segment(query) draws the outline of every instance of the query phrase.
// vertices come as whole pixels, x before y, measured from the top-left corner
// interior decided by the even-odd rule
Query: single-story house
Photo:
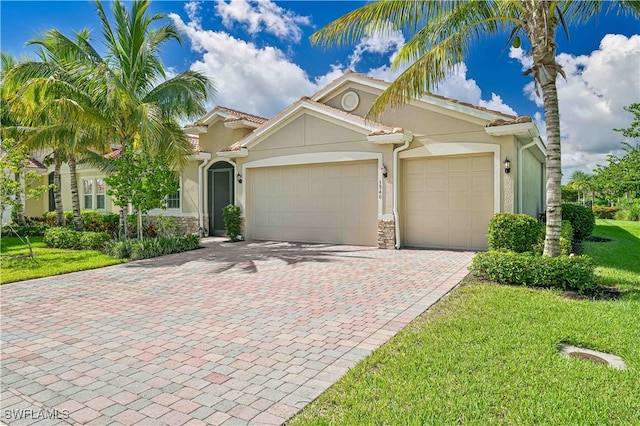
[[[150,213],[176,217],[184,230],[214,235],[225,233],[221,210],[230,203],[241,206],[246,239],[363,245],[383,248],[417,247],[478,250],[487,248],[487,225],[493,214],[501,212],[525,213],[536,217],[545,210],[545,148],[537,128],[529,117],[516,117],[432,94],[425,94],[396,110],[387,109],[378,123],[364,118],[376,96],[388,86],[386,82],[348,71],[309,97],[303,97],[269,119],[219,106],[215,107],[184,130],[192,139],[194,153],[180,177],[180,192],[169,197],[169,209]],[[79,170],[79,184],[84,208],[112,210],[101,172],[93,169]],[[27,216],[34,216],[50,209],[49,200],[31,201],[27,205]],[[65,194],[65,208],[70,208],[70,194]]]

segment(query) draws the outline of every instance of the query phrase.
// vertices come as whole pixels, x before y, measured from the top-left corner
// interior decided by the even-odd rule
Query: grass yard
[[[597,301],[569,299],[557,291],[504,286],[470,280],[420,317],[385,345],[359,364],[291,421],[291,425],[322,424],[448,424],[629,425],[640,424],[640,241],[640,222],[598,221],[594,235],[613,239],[609,242],[585,242],[584,252],[594,257],[598,266],[597,275],[601,283],[627,290],[620,300]],[[562,358],[557,353],[557,347],[562,342],[618,354],[627,363],[628,370],[620,371],[584,360]]]
[[[111,257],[97,251],[57,249],[47,247],[43,242],[43,237],[30,237],[36,260],[23,256],[29,253],[28,246],[15,237],[1,237],[1,248],[0,283],[4,284],[12,282],[44,277],[107,266],[122,263],[126,260]]]

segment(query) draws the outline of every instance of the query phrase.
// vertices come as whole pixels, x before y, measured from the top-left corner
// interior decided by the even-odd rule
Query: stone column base
[[[395,220],[391,219],[392,220],[378,220],[378,249],[395,249]]]

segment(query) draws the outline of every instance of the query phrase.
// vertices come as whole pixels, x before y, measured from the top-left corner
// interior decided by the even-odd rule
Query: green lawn
[[[389,342],[359,364],[336,384],[292,420],[290,425],[313,424],[358,425],[363,424],[444,424],[631,425],[640,423],[640,222],[599,221],[593,235],[611,238],[609,243],[584,243],[584,252],[596,258],[598,279],[605,285],[617,285],[628,291],[617,301],[571,300],[557,291],[513,287],[470,281],[425,313]],[[566,359],[556,354],[561,341],[617,354],[627,363],[628,371],[620,371],[584,360]]]
[[[0,284],[25,280],[102,267],[122,263],[126,260],[111,257],[97,251],[56,249],[48,248],[42,241],[43,237],[31,237],[35,260],[22,256],[29,253],[27,246],[16,237],[1,237],[1,247]]]

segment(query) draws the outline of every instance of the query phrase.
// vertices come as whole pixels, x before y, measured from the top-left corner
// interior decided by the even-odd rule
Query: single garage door
[[[493,154],[482,155],[426,158],[402,160],[403,188],[403,228],[404,245],[416,247],[481,250],[487,248],[487,229],[489,221],[494,214],[493,165]]]
[[[248,218],[248,235],[250,239],[285,241],[330,243],[377,246],[377,161],[365,162],[334,163],[298,166],[259,168],[249,170]]]

